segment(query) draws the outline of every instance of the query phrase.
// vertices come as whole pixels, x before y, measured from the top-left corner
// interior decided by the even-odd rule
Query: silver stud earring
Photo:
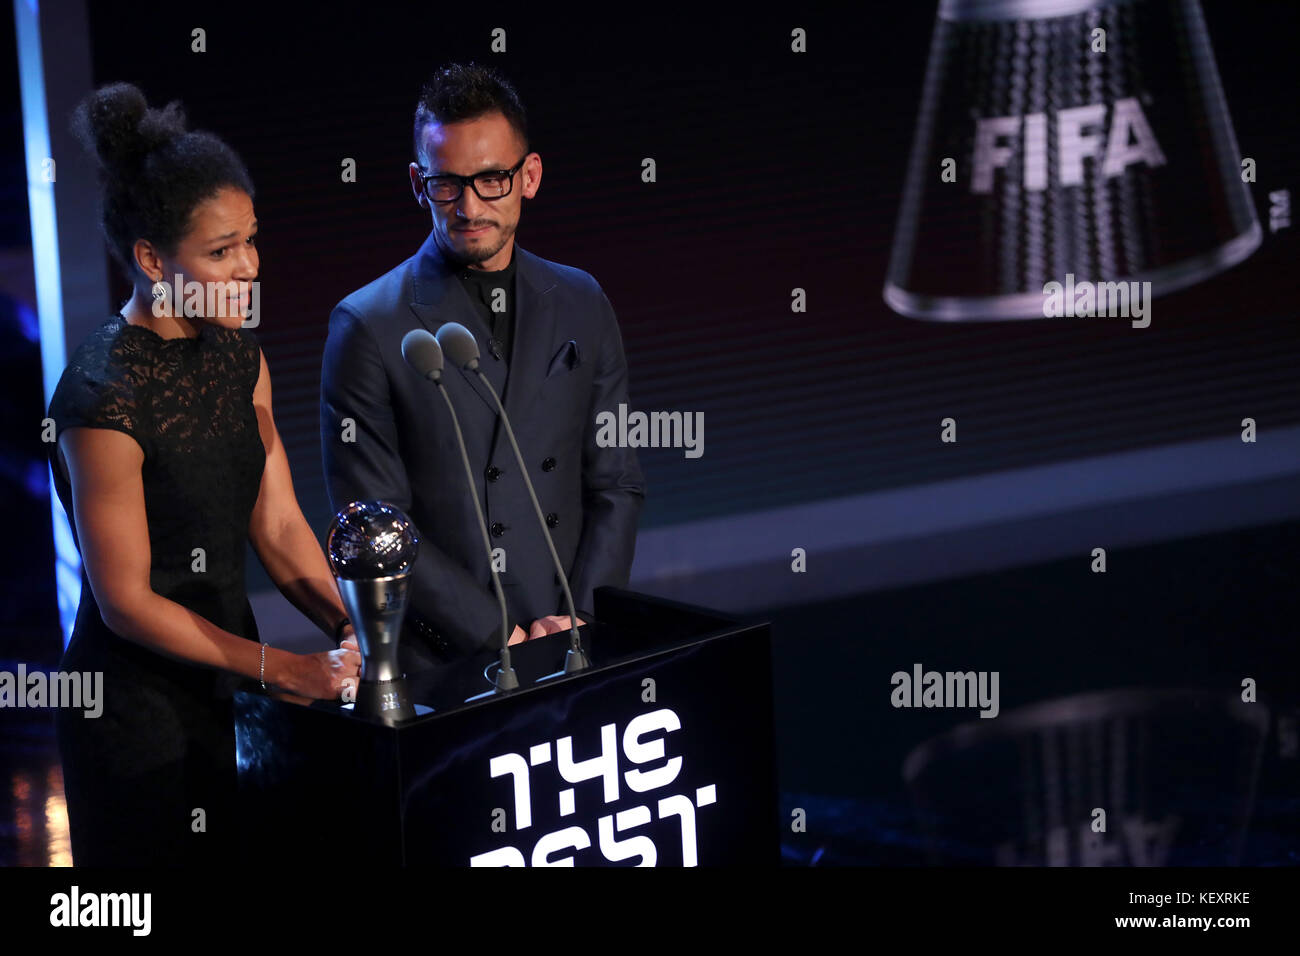
[[[166,284],[159,280],[152,285],[152,296],[155,301],[162,300],[166,294],[167,288]]]

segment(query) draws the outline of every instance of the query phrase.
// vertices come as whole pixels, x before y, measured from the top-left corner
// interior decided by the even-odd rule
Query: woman
[[[236,768],[231,692],[242,677],[309,698],[339,698],[358,677],[359,654],[326,559],[295,498],[285,452],[273,422],[268,367],[252,333],[241,327],[258,269],[251,181],[237,154],[211,134],[187,130],[178,104],[154,111],[134,86],[119,84],[99,89],[77,108],[73,129],[100,161],[105,236],[134,286],[129,301],[76,349],[49,404],[58,437],[52,453],[56,490],[73,524],[83,563],[83,586],[74,631],[61,665],[65,670],[103,672],[105,710],[97,720],[65,708],[57,716],[74,859],[78,865],[191,864],[230,858],[241,835],[235,815]],[[341,646],[337,650],[300,656],[261,644],[244,585],[244,555],[249,541],[281,592]],[[189,315],[199,298],[180,294],[193,281],[226,297],[214,315]]]

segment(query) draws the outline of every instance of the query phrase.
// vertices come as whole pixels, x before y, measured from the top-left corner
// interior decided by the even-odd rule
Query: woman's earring
[[[153,299],[156,301],[162,300],[166,294],[167,288],[166,284],[160,280],[157,280],[153,285],[151,290]]]

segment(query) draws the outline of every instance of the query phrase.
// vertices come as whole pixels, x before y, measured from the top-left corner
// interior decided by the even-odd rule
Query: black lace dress
[[[255,641],[259,639],[244,580],[249,524],[265,462],[252,399],[260,365],[259,348],[252,332],[203,325],[198,338],[167,339],[115,315],[77,348],[55,391],[48,410],[58,433],[76,426],[120,430],[133,438],[143,450],[142,479],[151,556],[151,589],[229,632]],[[103,672],[103,716],[88,719],[81,710],[59,709],[57,719],[74,862],[78,865],[202,864],[231,858],[242,830],[236,812],[236,769],[231,693],[240,680],[236,675],[180,661],[115,635],[105,624],[84,572],[74,632],[61,664],[64,671]],[[57,493],[76,531],[71,490],[54,445],[50,445]]]

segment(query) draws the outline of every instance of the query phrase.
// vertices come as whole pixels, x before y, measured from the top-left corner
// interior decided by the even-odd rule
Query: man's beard
[[[499,242],[493,245],[475,244],[463,250],[453,247],[444,247],[443,252],[451,259],[459,265],[465,266],[482,262],[493,257],[503,249],[513,234],[513,229],[507,230],[499,228]]]

